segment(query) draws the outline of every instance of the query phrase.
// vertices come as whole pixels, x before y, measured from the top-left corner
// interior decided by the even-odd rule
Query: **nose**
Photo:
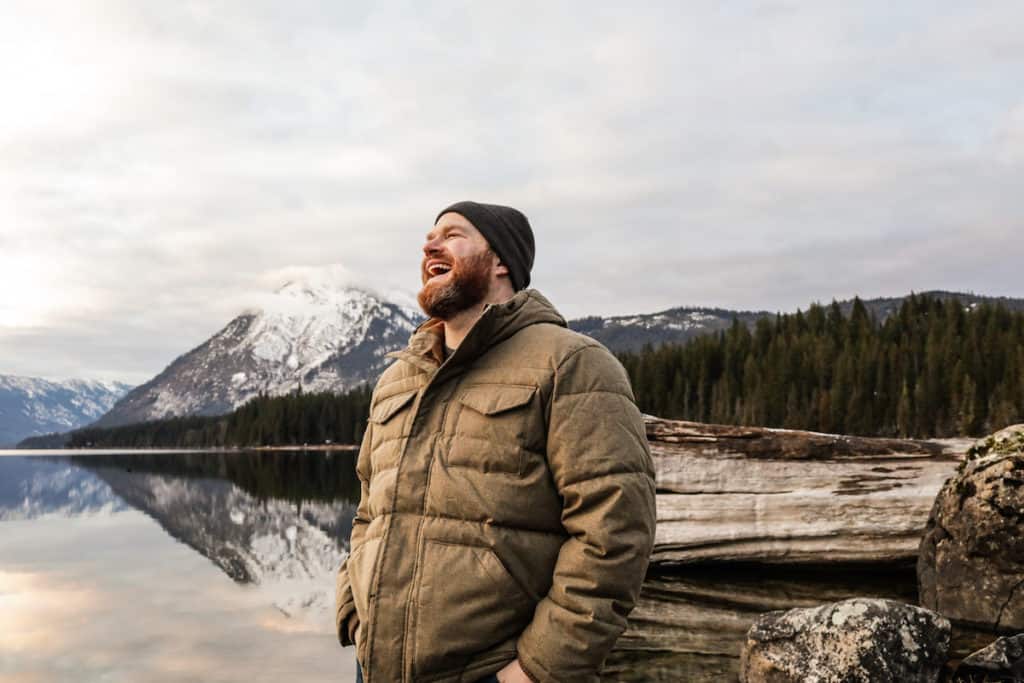
[[[442,240],[440,236],[438,236],[431,239],[427,239],[423,247],[423,251],[425,255],[429,256],[440,251],[440,247]]]

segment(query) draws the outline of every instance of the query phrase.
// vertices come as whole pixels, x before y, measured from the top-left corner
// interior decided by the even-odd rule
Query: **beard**
[[[487,296],[490,287],[492,251],[488,249],[459,261],[455,261],[444,282],[436,282],[426,279],[417,299],[423,311],[430,317],[447,320],[479,303]]]

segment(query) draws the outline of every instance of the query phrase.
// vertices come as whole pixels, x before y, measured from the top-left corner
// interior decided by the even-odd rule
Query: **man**
[[[387,355],[399,359],[384,371],[373,392],[368,423],[356,463],[362,495],[353,524],[350,552],[337,578],[337,628],[342,645],[355,644],[360,675],[367,683],[498,680],[502,683],[594,681],[637,599],[652,548],[655,525],[655,495],[652,462],[641,418],[624,368],[600,343],[568,329],[565,320],[537,290],[528,288],[535,244],[527,217],[510,207],[461,201],[441,211],[425,240],[418,302],[430,318],[416,329],[406,349]]]

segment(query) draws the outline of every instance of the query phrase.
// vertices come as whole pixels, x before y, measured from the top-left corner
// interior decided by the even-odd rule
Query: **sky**
[[[0,13],[0,374],[145,381],[296,272],[338,272],[372,290],[416,294],[422,243],[438,209],[463,198],[521,208],[533,225],[538,248],[531,281],[566,317],[645,313],[683,305],[787,311],[836,298],[894,296],[933,288],[1020,297],[1024,223],[1024,4],[1017,2],[677,2],[607,5],[597,2],[532,3],[182,2],[12,2]]]

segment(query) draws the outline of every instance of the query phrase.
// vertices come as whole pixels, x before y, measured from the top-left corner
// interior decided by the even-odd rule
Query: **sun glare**
[[[93,116],[109,105],[111,89],[115,85],[105,72],[102,56],[108,52],[86,28],[91,23],[83,16],[77,27],[69,24],[75,17],[45,16],[42,8],[29,9],[23,4],[0,24],[0,78],[4,91],[4,105],[0,110],[0,137],[15,143],[31,133],[75,130],[82,125],[89,125]]]
[[[0,298],[0,327],[31,327],[42,323],[48,316],[66,305],[66,294],[60,290],[59,274],[46,271],[44,262],[39,257],[30,257],[24,254],[4,254],[0,259],[0,290],[8,294]]]

